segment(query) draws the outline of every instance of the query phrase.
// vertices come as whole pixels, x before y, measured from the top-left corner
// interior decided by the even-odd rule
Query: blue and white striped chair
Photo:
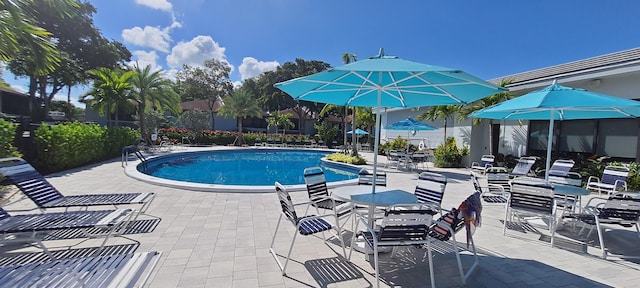
[[[345,257],[346,259],[346,252],[343,240],[340,236],[340,228],[338,224],[338,218],[335,213],[320,215],[310,215],[300,216],[296,213],[295,206],[306,205],[311,205],[307,202],[294,204],[285,186],[275,181],[275,189],[278,196],[280,205],[282,210],[276,226],[270,248],[270,252],[273,256],[282,271],[282,275],[286,275],[286,269],[296,238],[298,234],[305,236],[316,234],[321,232],[335,230],[334,236],[339,239]],[[284,218],[296,227],[297,233],[294,234],[289,250],[286,256],[284,266],[280,261],[274,247],[275,241],[280,224]],[[333,217],[335,220],[335,225],[323,219],[327,217]]]
[[[483,175],[486,171],[486,169],[493,166],[495,159],[494,155],[482,155],[480,162],[472,162],[471,166],[471,170],[474,172],[479,172]]]
[[[605,191],[609,196],[614,192],[621,188],[625,191],[627,190],[627,184],[626,180],[628,176],[629,172],[629,168],[624,166],[607,166],[604,170],[601,178],[594,176],[589,176],[587,184],[587,189],[591,190],[596,191],[600,194]]]
[[[435,173],[429,172],[422,172],[419,176],[418,181],[414,193],[420,203],[426,203],[433,204],[437,206],[439,211],[442,210],[441,205],[443,197],[447,183],[447,178],[443,175]]]

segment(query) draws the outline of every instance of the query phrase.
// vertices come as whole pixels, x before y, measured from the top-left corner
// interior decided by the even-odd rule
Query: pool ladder
[[[127,166],[129,156],[133,154],[134,155],[140,160],[143,165],[143,168],[147,169],[146,168],[147,162],[146,164],[146,159],[142,154],[138,148],[137,146],[127,146],[122,149],[121,162],[121,166],[123,167]]]

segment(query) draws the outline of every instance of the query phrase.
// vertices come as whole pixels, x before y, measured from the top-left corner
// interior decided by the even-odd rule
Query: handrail
[[[146,159],[142,154],[138,148],[139,147],[135,146],[131,145],[132,146],[127,146],[122,149],[121,162],[121,166],[123,167],[127,166],[128,162],[128,159],[130,154],[134,154],[141,162],[142,163],[144,168],[146,169]]]

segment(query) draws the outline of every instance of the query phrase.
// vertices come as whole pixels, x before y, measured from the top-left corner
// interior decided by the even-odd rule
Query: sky
[[[525,1],[501,0],[403,0],[391,1],[369,0],[138,0],[89,0],[97,9],[93,22],[106,38],[121,42],[133,53],[132,60],[164,71],[170,78],[185,64],[201,66],[205,60],[214,58],[229,63],[232,68],[230,78],[236,84],[297,58],[323,61],[335,66],[342,65],[341,54],[351,53],[362,59],[377,55],[380,48],[384,48],[385,54],[421,63],[460,69],[486,80],[620,51],[640,47],[640,1],[630,0],[607,1],[603,0],[547,0]],[[18,89],[24,90],[28,86],[25,79],[16,79],[5,70],[4,79]],[[89,87],[76,87],[71,91],[77,107],[77,97],[87,91]]]

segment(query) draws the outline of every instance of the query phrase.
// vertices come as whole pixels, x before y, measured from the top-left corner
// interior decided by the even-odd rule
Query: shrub
[[[121,149],[125,146],[134,144],[139,137],[138,133],[129,128],[121,127],[108,128],[95,124],[87,124],[76,122],[61,124],[51,126],[44,124],[35,131],[35,141],[39,163],[34,163],[49,172],[58,171],[73,168],[111,158],[119,155]]]
[[[628,190],[636,191],[640,190],[640,164],[635,162],[631,162],[629,166],[630,170],[629,175],[627,180]]]
[[[469,150],[466,146],[461,149],[458,149],[455,138],[453,137],[449,137],[446,139],[446,143],[442,144],[435,149],[434,156],[435,156],[434,163],[435,167],[461,167],[462,156],[469,154]]]
[[[364,165],[366,164],[366,160],[362,157],[358,156],[354,156],[341,153],[335,153],[333,154],[327,155],[327,159],[332,161],[350,164],[357,165]]]
[[[13,145],[16,131],[16,125],[7,121],[0,119],[0,158],[11,157],[22,157],[21,153],[19,153],[18,149]]]

